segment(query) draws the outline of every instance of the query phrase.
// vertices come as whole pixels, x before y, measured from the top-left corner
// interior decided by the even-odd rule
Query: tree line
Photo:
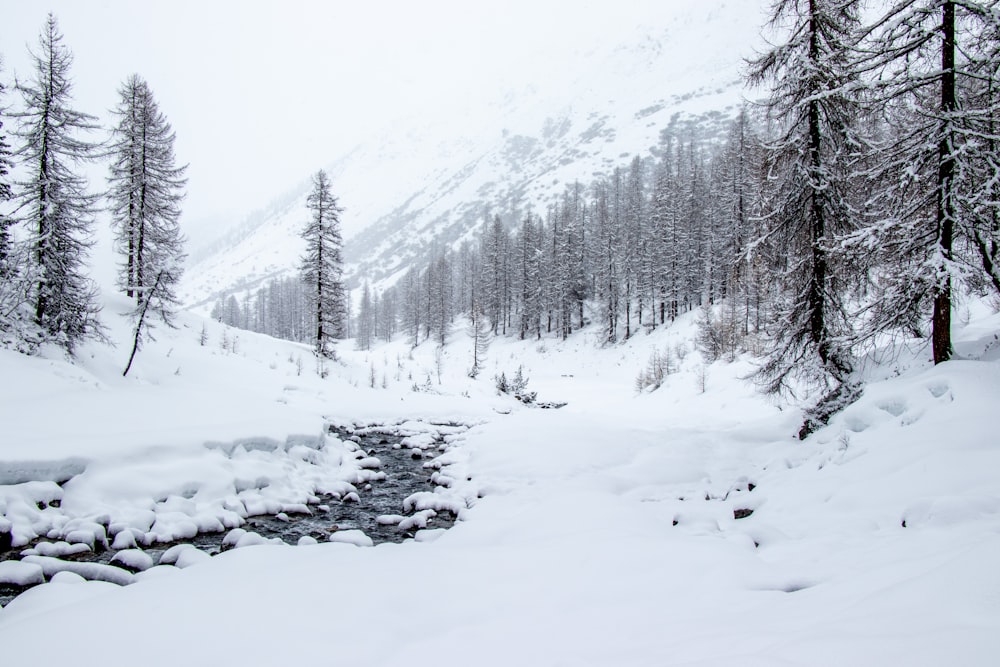
[[[1000,10],[996,1],[902,0],[868,4],[876,19],[862,21],[863,2],[848,0],[778,0],[772,4],[770,27],[779,37],[771,48],[748,61],[748,82],[767,91],[761,103],[746,106],[733,121],[727,138],[719,143],[666,133],[655,157],[633,161],[586,186],[574,182],[544,214],[525,213],[513,222],[494,215],[485,219],[478,243],[444,249],[380,296],[364,296],[356,330],[359,346],[403,330],[414,345],[430,338],[443,345],[456,315],[485,320],[492,335],[565,337],[594,318],[609,344],[661,325],[700,305],[720,305],[715,323],[733,349],[754,335],[764,353],[755,377],[766,392],[806,390],[815,397],[800,435],[805,436],[861,392],[856,363],[865,350],[901,336],[926,338],[935,364],[952,358],[951,317],[957,291],[1000,292],[1000,96]]]
[[[414,346],[428,340],[444,345],[461,315],[478,344],[481,336],[564,337],[593,321],[607,345],[662,325],[697,307],[715,306],[702,324],[712,329],[713,349],[734,353],[751,343],[761,358],[755,378],[765,392],[802,391],[813,397],[801,435],[806,435],[860,393],[859,359],[875,345],[891,344],[900,337],[925,339],[935,364],[952,358],[951,316],[958,293],[1000,291],[1000,100],[1000,12],[997,1],[897,0],[864,3],[859,0],[774,0],[770,9],[771,46],[747,62],[746,78],[764,97],[740,110],[723,141],[667,130],[657,150],[589,183],[573,183],[544,211],[485,216],[478,240],[439,249],[380,294],[364,284],[353,331],[359,348],[403,333]]]
[[[175,136],[146,81],[134,74],[122,84],[109,138],[103,142],[87,140],[89,134],[100,129],[96,117],[73,108],[71,70],[73,55],[64,42],[55,15],[49,14],[35,49],[30,51],[33,68],[30,78],[14,85],[21,102],[10,111],[0,97],[0,201],[7,203],[0,213],[0,329],[5,343],[29,353],[45,343],[56,343],[70,353],[86,338],[104,338],[97,290],[86,265],[96,215],[103,207],[110,216],[119,263],[117,286],[133,303],[134,333],[132,359],[157,320],[168,323],[177,306],[176,289],[182,270],[184,241],[179,228],[186,166],[177,166],[173,148]],[[109,162],[106,192],[100,195],[90,191],[80,165],[102,159]],[[7,118],[15,120],[11,144],[5,131]]]

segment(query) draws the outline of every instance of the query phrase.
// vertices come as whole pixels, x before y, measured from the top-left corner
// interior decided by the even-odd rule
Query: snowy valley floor
[[[238,524],[235,496],[271,511],[307,499],[315,490],[357,481],[361,466],[348,444],[323,433],[325,422],[409,423],[419,440],[417,420],[468,424],[472,428],[452,437],[439,462],[450,483],[437,502],[461,505],[461,521],[420,541],[364,547],[343,543],[239,548],[179,567],[159,566],[125,587],[64,574],[23,594],[0,611],[0,652],[6,665],[56,659],[80,666],[139,659],[145,666],[336,664],[369,665],[994,665],[1000,660],[1000,449],[994,423],[1000,400],[1000,318],[973,304],[956,333],[961,359],[933,369],[919,353],[874,367],[864,397],[803,444],[794,438],[801,412],[767,401],[739,378],[751,370],[748,360],[710,365],[700,392],[702,359],[692,348],[693,318],[619,346],[599,348],[587,330],[565,342],[494,340],[479,381],[466,378],[472,355],[461,327],[438,364],[432,344],[411,351],[402,341],[366,353],[347,349],[321,380],[306,348],[207,323],[207,344],[199,344],[202,320],[189,315],[142,351],[129,378],[121,378],[129,336],[110,305],[105,315],[120,346],[87,345],[73,366],[52,352],[40,360],[1,350],[0,524],[21,540],[102,524],[176,537],[196,527]],[[633,382],[653,350],[682,345],[688,354],[659,391],[637,395]],[[537,410],[495,393],[492,377],[522,366],[540,400],[568,402],[563,409]],[[50,511],[34,505],[51,483],[75,475]]]

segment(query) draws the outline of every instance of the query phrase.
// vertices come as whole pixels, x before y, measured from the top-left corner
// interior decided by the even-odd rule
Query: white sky
[[[228,225],[276,197],[377,130],[406,123],[406,117],[476,112],[510,85],[537,82],[573,66],[573,59],[600,43],[618,39],[643,22],[665,20],[673,12],[726,4],[723,0],[513,0],[494,2],[435,0],[228,2],[218,1],[52,0],[46,4],[31,1],[11,2],[5,9],[0,39],[5,81],[30,76],[26,47],[35,45],[47,12],[53,10],[75,59],[73,73],[78,108],[105,119],[117,102],[117,87],[132,72],[146,78],[177,133],[177,159],[190,164],[184,227],[194,237],[206,225]]]

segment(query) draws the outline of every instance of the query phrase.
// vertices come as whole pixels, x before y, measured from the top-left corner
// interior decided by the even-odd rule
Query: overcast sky
[[[30,1],[7,3],[0,35],[5,81],[31,76],[27,47],[35,48],[47,11],[53,11],[75,59],[72,74],[78,108],[107,120],[121,82],[133,71],[145,77],[177,134],[176,154],[190,165],[184,225],[189,235],[208,224],[228,225],[276,197],[377,130],[407,122],[406,117],[447,113],[489,104],[507,86],[543,79],[572,65],[574,59],[601,42],[617,39],[642,22],[658,21],[682,7],[698,6],[700,0],[506,0],[499,2],[436,0],[223,2],[219,1],[53,0],[46,4]]]

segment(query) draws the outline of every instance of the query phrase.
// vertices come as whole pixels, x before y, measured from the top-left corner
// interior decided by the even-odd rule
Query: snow
[[[225,535],[222,542],[223,548],[240,548],[259,545],[270,544],[284,544],[281,540],[276,538],[272,540],[264,537],[255,532],[246,530],[241,528],[235,528]]]
[[[147,650],[165,644],[190,647],[185,659],[207,664],[273,665],[330,661],[364,664],[777,665],[993,665],[1000,649],[1000,451],[996,446],[993,411],[1000,402],[1000,364],[995,343],[1000,317],[981,304],[970,304],[955,326],[957,360],[932,368],[919,347],[867,365],[870,381],[860,399],[804,443],[794,438],[802,412],[787,402],[765,399],[744,381],[752,360],[707,365],[704,393],[699,378],[704,361],[692,345],[695,316],[617,346],[600,346],[598,331],[585,330],[564,341],[493,340],[481,378],[469,380],[470,342],[457,322],[437,385],[432,345],[411,351],[401,340],[364,353],[343,344],[326,380],[287,360],[309,352],[301,346],[241,332],[236,354],[219,349],[222,325],[207,321],[210,343],[197,344],[203,320],[187,314],[141,351],[129,379],[120,377],[123,349],[88,343],[73,364],[51,351],[36,359],[1,350],[0,422],[4,431],[0,470],[35,471],[0,484],[0,531],[9,531],[18,551],[41,535],[46,539],[19,563],[0,562],[0,582],[47,579],[0,610],[0,643],[10,664],[37,659],[37,649],[88,646],[114,628],[116,653],[140,655],[149,666],[175,664],[178,653]],[[412,496],[379,522],[417,528],[436,511],[458,511],[454,527],[417,530],[415,540],[360,549],[337,543],[372,544],[360,530],[335,531],[329,542],[277,547],[241,526],[252,511],[292,515],[314,505],[323,492],[346,499],[376,477],[373,460],[354,443],[324,433],[326,422],[397,430],[425,449],[424,471],[448,484]],[[206,527],[226,532],[227,549],[216,557],[189,545],[171,547],[145,572],[61,559],[72,543],[135,550]],[[684,358],[658,391],[636,393],[633,382],[655,348],[684,346]],[[539,400],[568,403],[559,410],[536,409],[495,393],[492,376],[522,367]],[[112,298],[104,314],[114,339],[128,339]],[[152,564],[134,551],[120,551],[116,562],[133,569]],[[370,365],[389,378],[388,388],[368,389]],[[105,657],[75,650],[73,663],[98,665]],[[330,618],[330,601],[349,601],[349,612]],[[411,390],[429,375],[434,393]]]
[[[361,530],[354,529],[340,530],[330,534],[329,542],[349,544],[361,547],[370,547],[374,545],[373,540]]]
[[[60,557],[93,551],[93,544],[78,543],[71,544],[65,541],[59,541],[55,542],[45,542],[39,543],[36,547],[21,551],[21,555],[37,555],[55,557]]]
[[[140,572],[145,571],[153,567],[154,563],[152,557],[140,549],[124,549],[116,553],[111,560],[111,564],[119,564],[133,571]]]
[[[96,563],[68,561],[46,556],[29,556],[24,557],[21,562],[39,565],[44,575],[49,578],[60,572],[69,572],[77,575],[89,581],[101,581],[123,586],[133,583],[134,579],[133,575],[125,570],[117,567]]]
[[[0,563],[0,584],[19,586],[28,586],[45,582],[42,566],[34,563],[15,561],[4,561]]]

